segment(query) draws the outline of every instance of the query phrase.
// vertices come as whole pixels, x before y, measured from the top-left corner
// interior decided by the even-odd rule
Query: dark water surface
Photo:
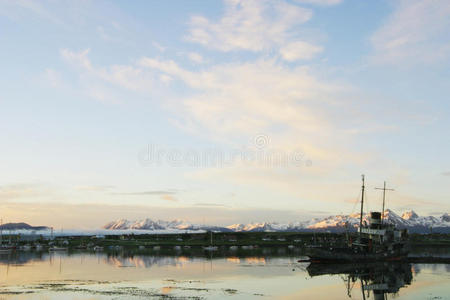
[[[114,253],[79,252],[77,253],[17,252],[13,254],[0,255],[0,299],[180,299],[434,299],[450,299],[450,264],[408,264],[404,263],[361,265],[313,265],[296,262],[301,256],[294,252],[263,255],[259,252],[252,252],[223,255],[180,251],[176,253],[157,253],[151,251],[143,253],[126,253],[120,252]]]

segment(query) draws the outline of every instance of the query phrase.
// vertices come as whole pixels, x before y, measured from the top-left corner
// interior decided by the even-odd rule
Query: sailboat
[[[217,251],[218,249],[218,247],[217,246],[213,246],[213,233],[211,230],[210,235],[210,245],[208,246],[203,247],[204,250],[209,251]]]
[[[67,247],[63,247],[55,245],[51,246],[48,250],[50,251],[48,252],[53,252],[68,251],[68,248]],[[53,233],[53,227],[51,227],[51,240],[55,239],[54,238]]]
[[[312,262],[328,262],[332,261],[349,262],[364,262],[405,260],[409,251],[408,238],[407,230],[399,230],[394,225],[383,222],[382,212],[370,212],[370,225],[363,221],[364,195],[365,189],[365,177],[362,175],[361,207],[358,234],[355,239],[349,238],[345,247],[337,247],[313,246],[306,249],[305,255],[309,257]],[[383,210],[384,212],[385,192],[388,190],[385,183],[383,190]]]

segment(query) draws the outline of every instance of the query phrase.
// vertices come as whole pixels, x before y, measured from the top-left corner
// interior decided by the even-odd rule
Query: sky
[[[450,191],[450,119],[450,2],[446,0],[359,1],[355,0],[93,1],[54,1],[0,0],[0,216],[4,222],[20,222],[66,228],[98,228],[110,221],[121,218],[183,219],[194,223],[223,225],[268,221],[289,222],[330,215],[357,212],[362,173],[366,176],[366,210],[381,210],[381,193],[377,189],[385,182],[396,191],[387,193],[387,207],[399,213],[413,209],[420,215],[440,215],[449,211]]]

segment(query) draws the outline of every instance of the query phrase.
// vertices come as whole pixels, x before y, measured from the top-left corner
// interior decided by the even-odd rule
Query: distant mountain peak
[[[419,218],[418,214],[416,213],[412,210],[410,211],[408,211],[402,214],[402,218],[406,220],[413,220]]]
[[[444,222],[450,222],[450,215],[447,213],[446,213],[441,216],[441,220]]]
[[[23,222],[18,222],[20,223],[7,223],[0,225],[0,229],[5,230],[45,230],[50,228],[46,226],[32,226],[28,224]]]

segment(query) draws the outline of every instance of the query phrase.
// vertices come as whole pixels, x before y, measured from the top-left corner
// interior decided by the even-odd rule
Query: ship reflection
[[[382,263],[360,264],[322,264],[312,263],[307,268],[307,272],[311,277],[325,275],[340,275],[346,284],[348,297],[351,298],[353,288],[359,283],[361,289],[362,299],[372,299],[379,300],[388,299],[389,294],[395,296],[401,288],[411,284],[413,276],[411,264],[407,263]]]

